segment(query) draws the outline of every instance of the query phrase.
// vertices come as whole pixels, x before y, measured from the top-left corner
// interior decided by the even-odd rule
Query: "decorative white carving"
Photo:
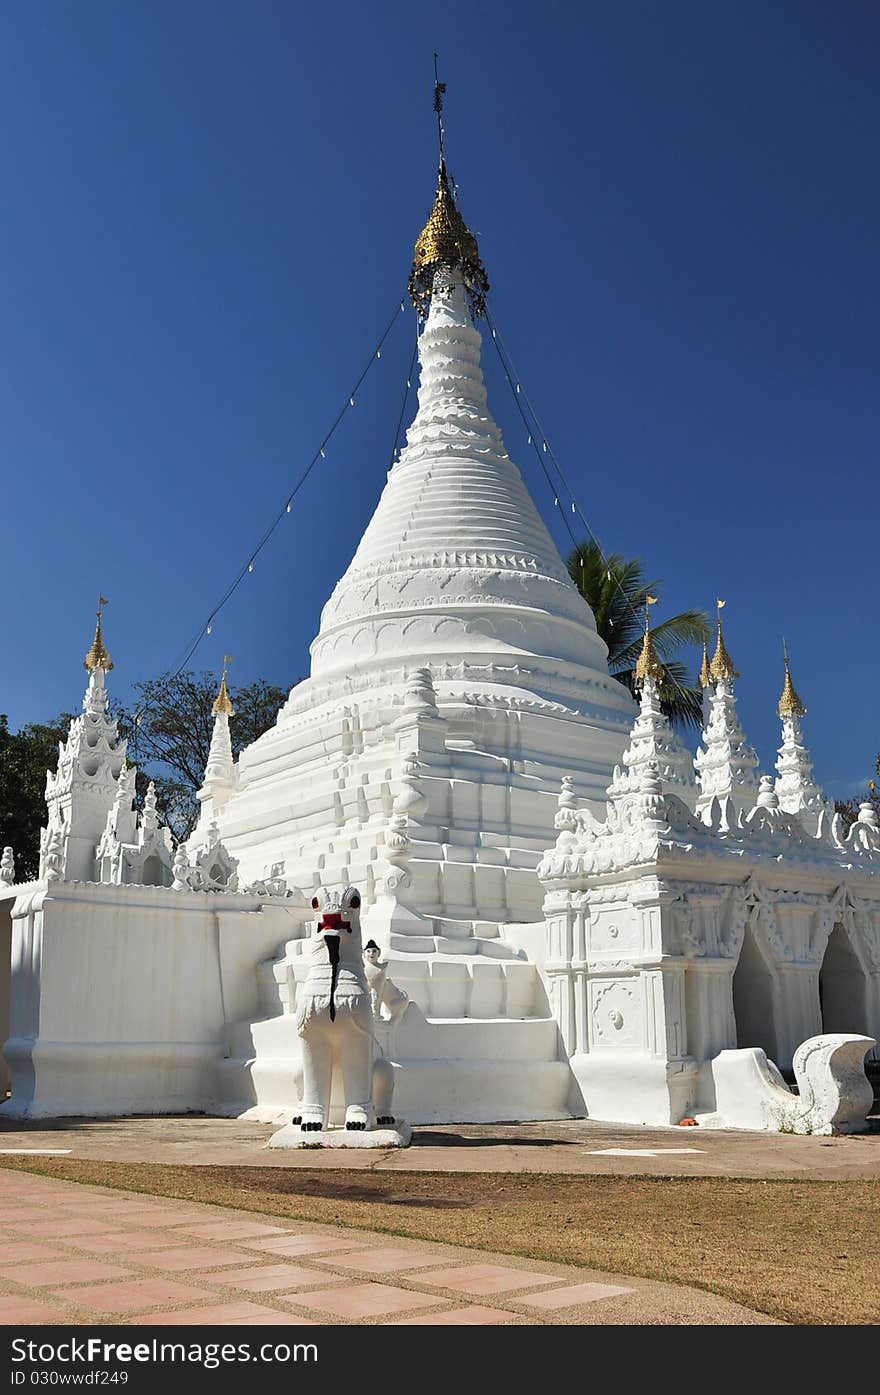
[[[0,883],[7,885],[14,885],[15,881],[15,876],[14,855],[12,847],[6,845],[3,849],[0,859]]]
[[[693,762],[699,774],[700,794],[696,805],[699,810],[709,807],[714,797],[733,796],[741,808],[747,808],[756,801],[758,790],[758,758],[744,735],[737,712],[732,680],[722,679],[717,681],[709,702],[709,722],[703,733],[702,743]]]
[[[60,826],[56,826],[48,830],[46,848],[41,875],[47,882],[62,879],[65,873],[65,836]]]
[[[864,1131],[867,1127],[866,1116],[873,1102],[873,1090],[864,1073],[864,1054],[876,1044],[873,1038],[854,1034],[827,1034],[806,1040],[794,1051],[793,1066],[799,1094],[793,1094],[761,1048],[722,1051],[712,1062],[717,1109],[711,1114],[698,1116],[700,1124],[707,1127],[767,1129],[794,1133],[823,1135]]]
[[[592,982],[591,986],[593,990],[591,1008],[594,1038],[598,1044],[624,1046],[636,1045],[640,1038],[640,1015],[636,988],[632,982],[616,979],[605,979]]]
[[[96,851],[117,798],[117,780],[125,765],[126,741],[119,737],[117,722],[109,716],[109,702],[102,668],[91,669],[80,715],[72,719],[67,740],[59,744],[57,770],[47,772],[46,795],[49,829],[64,826],[65,836],[53,854],[53,873],[71,880],[92,881],[96,875]]]
[[[812,762],[804,740],[799,716],[791,714],[782,718],[782,743],[779,748],[776,768],[778,772],[775,787],[780,806],[787,813],[800,815],[805,825],[814,831],[820,812],[829,808],[821,789],[814,781]],[[808,822],[808,816],[812,816],[812,827]]]
[[[173,879],[172,886],[174,890],[191,890],[190,879],[191,871],[186,846],[182,841],[176,848],[173,863]]]
[[[574,831],[577,827],[577,802],[574,790],[574,782],[571,776],[563,776],[561,783],[561,788],[557,803],[557,812],[554,819],[554,825],[557,830],[567,830]]]
[[[194,889],[202,890],[235,892],[238,888],[238,860],[231,856],[221,839],[217,822],[212,820],[208,827],[204,844],[193,848],[191,839],[189,848],[190,864],[188,876],[189,885]]]
[[[648,764],[656,768],[663,791],[676,793],[692,807],[696,799],[696,785],[693,759],[671,727],[661,708],[658,685],[653,676],[647,675],[642,682],[639,713],[632,728],[629,744],[622,757],[623,772],[617,767],[608,793],[612,799],[639,790]]]

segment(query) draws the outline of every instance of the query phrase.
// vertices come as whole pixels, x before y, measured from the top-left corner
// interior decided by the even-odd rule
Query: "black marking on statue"
[[[329,1012],[331,1022],[335,1021],[336,1014],[335,1001],[335,991],[337,986],[340,952],[340,940],[338,935],[334,934],[327,937],[325,941],[331,966],[331,978]]]

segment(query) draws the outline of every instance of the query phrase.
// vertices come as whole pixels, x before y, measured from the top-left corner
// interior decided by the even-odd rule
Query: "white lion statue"
[[[322,1130],[328,1121],[334,1069],[340,1070],[345,1104],[345,1129],[366,1130],[395,1124],[394,1118],[384,1111],[390,1108],[391,1091],[386,1076],[391,1073],[387,1063],[381,1060],[374,1038],[372,997],[365,974],[360,924],[360,893],[350,886],[341,893],[320,889],[312,899],[312,907],[319,913],[309,947],[310,967],[297,995],[295,1024],[302,1041],[303,1082],[300,1112],[293,1120],[305,1132]],[[377,1119],[373,1096],[379,1097],[383,1113]]]

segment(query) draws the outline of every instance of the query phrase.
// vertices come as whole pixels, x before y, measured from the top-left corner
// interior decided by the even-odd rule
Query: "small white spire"
[[[567,775],[562,777],[560,793],[557,802],[557,812],[554,819],[554,825],[557,830],[575,830],[577,823],[577,798],[575,794],[573,777]]]
[[[693,808],[696,791],[692,757],[671,727],[661,707],[658,680],[649,668],[640,678],[639,713],[631,730],[629,745],[622,757],[623,770],[617,769],[607,794],[613,797],[639,791],[648,768],[657,773],[664,793],[675,793]]]
[[[56,770],[47,772],[46,795],[49,829],[64,827],[64,839],[52,851],[54,873],[71,880],[90,881],[95,880],[97,852],[116,804],[119,776],[125,765],[126,741],[118,736],[117,722],[110,714],[104,676],[113,667],[102,641],[100,607],[107,602],[101,597],[94,641],[85,659],[89,679],[80,714],[72,719],[67,739],[59,744],[59,755]]]
[[[177,890],[190,889],[190,864],[185,844],[181,842],[176,849],[173,862],[173,877],[172,888]]]
[[[229,723],[234,711],[226,686],[227,666],[231,658],[226,654],[219,691],[212,707],[214,722],[210,747],[202,785],[197,795],[201,805],[201,811],[196,832],[203,831],[231,796],[235,782],[235,768]]]
[[[157,798],[154,781],[150,780],[144,799],[144,807],[141,819],[141,827],[144,835],[155,833],[158,828]]]
[[[820,812],[827,806],[822,790],[814,781],[812,761],[803,737],[801,721],[807,710],[793,686],[787,649],[784,645],[785,678],[783,691],[777,710],[782,722],[782,742],[778,750],[775,789],[781,807],[786,813],[797,815],[810,833],[815,834]]]
[[[739,720],[732,684],[732,677],[720,676],[715,681],[715,688],[709,701],[709,717],[694,762],[698,775],[700,789],[696,811],[701,812],[709,806],[714,798],[732,797],[742,811],[756,806],[759,790],[758,757],[746,738]],[[730,659],[725,650],[725,665]]]

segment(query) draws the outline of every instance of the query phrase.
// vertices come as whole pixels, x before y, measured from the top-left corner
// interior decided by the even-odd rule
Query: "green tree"
[[[608,647],[608,664],[611,675],[635,694],[634,669],[642,645],[646,596],[659,596],[659,582],[646,580],[641,560],[627,560],[619,554],[605,556],[593,540],[585,540],[572,551],[567,560],[568,573],[594,614],[599,635]],[[700,645],[709,639],[711,632],[709,617],[701,610],[688,610],[661,622],[651,629],[657,652],[666,670],[667,680],[660,688],[661,707],[674,726],[685,732],[700,731],[702,724],[702,691],[692,683],[686,665],[674,656],[687,646]]]
[[[188,671],[134,684],[134,701],[116,712],[122,732],[129,738],[128,754],[130,762],[138,766],[137,793],[140,801],[151,778],[155,784],[159,811],[177,839],[186,838],[194,827],[199,811],[197,796],[207,762],[214,720],[211,709],[219,686],[214,673]],[[234,756],[272,726],[289,692],[262,679],[228,690],[235,712],[229,724]]]
[[[29,723],[14,733],[9,730],[7,716],[0,714],[0,846],[12,846],[15,852],[17,880],[24,881],[37,877],[39,868],[39,834],[46,821],[45,787],[47,770],[57,768],[58,743],[66,739],[72,718],[70,713],[61,713],[54,721],[47,723]]]

